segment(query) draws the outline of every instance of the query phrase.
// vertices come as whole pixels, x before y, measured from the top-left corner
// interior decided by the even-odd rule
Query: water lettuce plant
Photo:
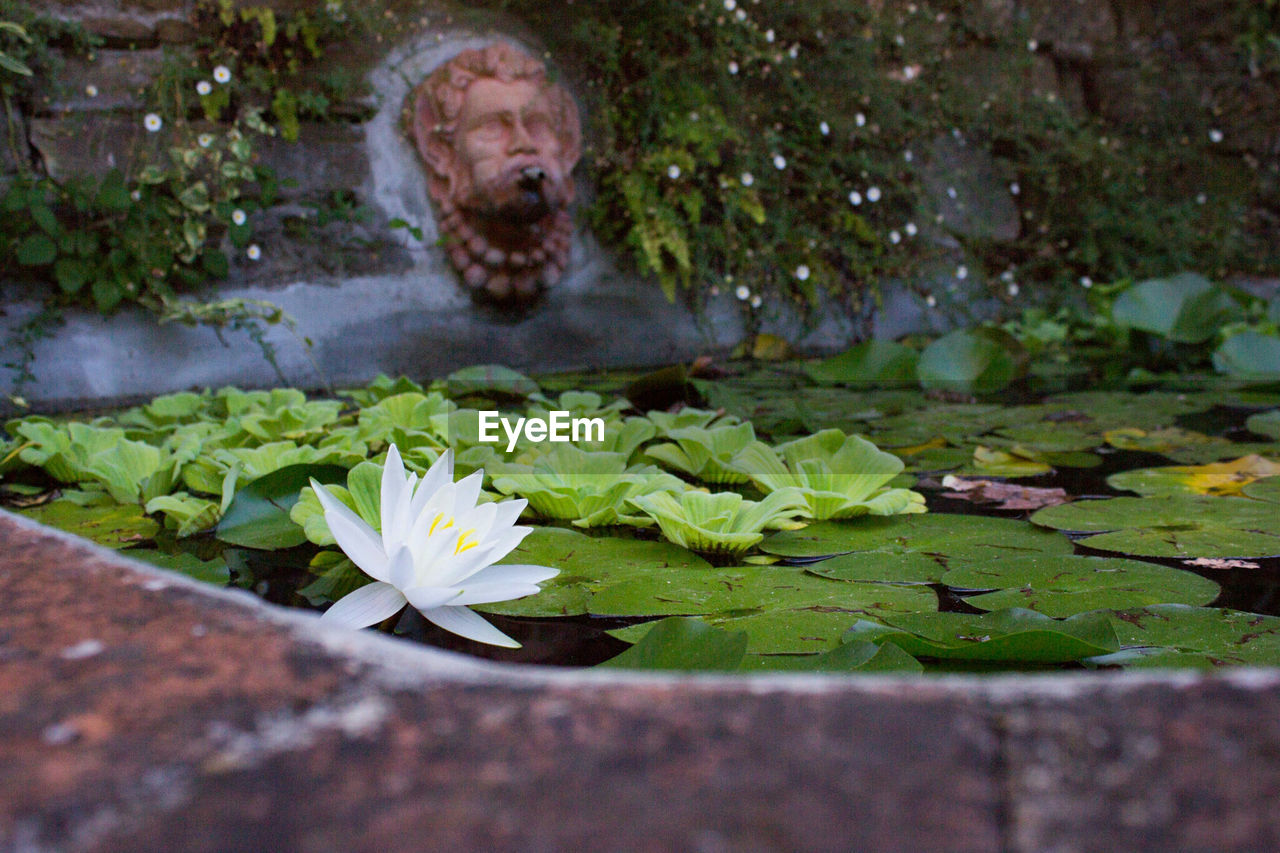
[[[804,496],[795,489],[781,489],[771,493],[759,502],[750,501],[733,492],[709,493],[698,491],[686,491],[676,495],[669,492],[661,492],[629,498],[629,502],[657,522],[663,534],[668,540],[697,552],[722,555],[732,555],[744,553],[763,539],[764,528],[784,528],[794,526],[794,520],[803,515],[806,506]]]
[[[748,476],[731,466],[734,457],[756,438],[750,422],[730,425],[707,427],[684,427],[667,431],[667,436],[674,441],[651,446],[645,450],[645,455],[657,460],[670,469],[689,474],[699,480],[710,484],[723,485],[747,482]]]
[[[568,520],[576,526],[583,528],[614,525],[647,526],[654,524],[650,517],[636,512],[627,499],[661,491],[683,492],[687,484],[652,465],[628,467],[626,456],[621,453],[585,451],[571,445],[559,445],[553,450],[535,459],[531,465],[498,464],[491,467],[493,488],[505,495],[517,494],[528,500],[530,508],[545,518]]]
[[[788,488],[798,490],[806,501],[809,517],[816,520],[847,518],[863,515],[890,515],[925,512],[924,496],[915,491],[885,485],[903,470],[904,464],[897,456],[880,450],[871,442],[856,436],[845,436],[840,430],[824,430],[810,436],[782,444],[775,449],[761,442],[753,442],[733,457],[732,466],[747,476],[762,490],[769,493]]]

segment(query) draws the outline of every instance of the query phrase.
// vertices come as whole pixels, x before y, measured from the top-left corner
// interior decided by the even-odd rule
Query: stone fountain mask
[[[559,280],[568,264],[572,222],[567,210],[575,194],[571,172],[581,153],[581,131],[576,103],[566,89],[548,82],[543,64],[509,44],[497,43],[480,50],[467,50],[438,68],[412,92],[411,100],[412,130],[418,150],[429,168],[428,191],[437,207],[449,257],[469,287],[496,300],[526,300]]]

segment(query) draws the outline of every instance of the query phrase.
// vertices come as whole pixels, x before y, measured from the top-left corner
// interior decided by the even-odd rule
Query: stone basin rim
[[[1157,686],[1179,689],[1198,688],[1212,683],[1247,691],[1280,689],[1280,668],[1241,666],[1208,672],[1192,669],[1149,671],[905,675],[818,673],[670,673],[488,661],[457,652],[424,646],[369,631],[354,631],[323,623],[318,613],[284,607],[265,601],[246,590],[217,587],[128,557],[127,551],[117,551],[9,511],[0,510],[0,527],[11,526],[73,545],[99,561],[125,569],[149,592],[175,588],[190,594],[201,604],[214,608],[233,607],[258,620],[286,630],[295,641],[314,644],[336,657],[360,663],[387,688],[404,689],[444,682],[505,687],[601,688],[686,685],[704,691],[816,694],[851,691],[870,695],[906,692],[942,697],[983,699],[996,705],[1038,700],[1073,699],[1100,693],[1116,696]]]

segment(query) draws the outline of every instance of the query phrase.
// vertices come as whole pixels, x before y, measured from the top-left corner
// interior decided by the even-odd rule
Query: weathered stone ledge
[[[6,607],[0,626],[0,850],[387,849],[404,843],[448,849],[947,850],[1271,849],[1280,841],[1280,817],[1270,805],[1280,776],[1280,673],[1241,669],[1215,678],[1190,673],[1008,677],[676,677],[486,664],[378,636],[330,629],[312,615],[286,611],[241,594],[201,586],[17,517],[0,513],[0,587]]]

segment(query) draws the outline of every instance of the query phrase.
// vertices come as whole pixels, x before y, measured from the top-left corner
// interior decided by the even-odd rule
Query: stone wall
[[[277,206],[254,216],[254,236],[265,249],[261,262],[236,257],[222,295],[275,300],[299,319],[300,333],[316,342],[310,353],[281,329],[271,331],[287,381],[306,386],[364,381],[380,371],[423,374],[475,361],[503,361],[528,369],[666,361],[735,345],[751,324],[728,294],[700,319],[664,301],[653,284],[622,273],[586,232],[577,234],[567,278],[522,322],[470,303],[443,261],[417,161],[398,126],[405,81],[465,46],[502,36],[536,47],[519,23],[436,2],[386,0],[378,5],[398,24],[376,38],[329,48],[326,61],[372,83],[329,108],[332,122],[302,122],[299,143],[270,140],[259,148],[260,161],[288,180]],[[963,5],[974,38],[954,55],[981,87],[1010,72],[990,44],[1012,32],[1026,32],[1033,61],[1027,85],[1052,93],[1080,112],[1140,132],[1159,133],[1162,117],[1208,105],[1222,116],[1223,145],[1249,153],[1271,183],[1280,153],[1280,98],[1267,79],[1243,71],[1230,22],[1237,0],[979,0]],[[58,78],[44,85],[27,114],[13,117],[14,138],[0,157],[0,179],[25,164],[60,178],[127,167],[140,153],[163,146],[163,135],[143,132],[141,92],[169,55],[183,57],[197,37],[190,0],[45,0],[43,11],[81,24],[104,41],[92,59],[70,56]],[[53,338],[36,343],[36,381],[25,393],[48,405],[65,405],[97,397],[128,398],[202,384],[268,385],[280,381],[243,334],[156,326],[148,315],[127,312],[110,319],[72,312]],[[950,176],[922,175],[950,231],[997,242],[1019,229],[1018,211],[979,155],[946,148],[932,158]],[[866,320],[825,305],[816,329],[789,315],[764,318],[764,330],[782,333],[803,349],[837,349],[867,330]],[[938,330],[946,318],[926,316],[911,298],[889,293],[873,326],[879,335]],[[1,282],[3,362],[14,361],[12,333],[39,310],[25,286]],[[368,211],[364,220],[317,223],[314,210],[339,190]],[[296,0],[237,0],[239,6],[316,7]],[[423,228],[421,243],[388,226],[397,217]],[[974,203],[953,211],[946,193],[958,189]],[[642,325],[636,334],[617,334],[619,316]],[[365,345],[352,346],[353,336],[372,336]],[[0,391],[13,379],[0,368]]]

